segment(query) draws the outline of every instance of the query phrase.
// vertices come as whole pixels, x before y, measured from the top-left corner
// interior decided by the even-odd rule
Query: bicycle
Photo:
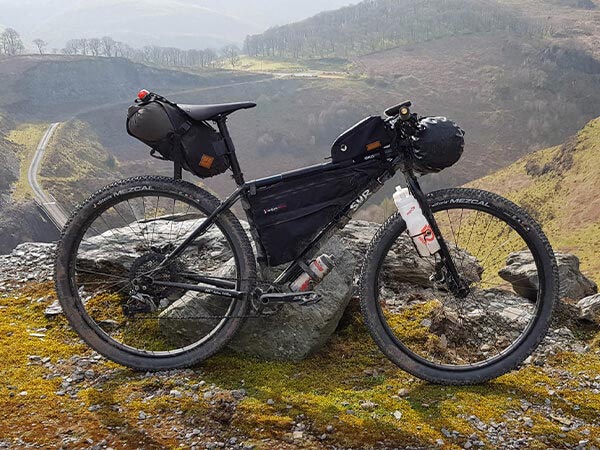
[[[299,303],[308,307],[321,299],[314,291],[290,291],[290,285],[300,276],[308,277],[308,285],[313,286],[323,277],[313,265],[320,246],[348,222],[355,211],[399,171],[430,226],[421,236],[407,234],[406,222],[398,212],[385,221],[370,244],[360,274],[360,305],[369,333],[385,355],[401,369],[432,383],[455,384],[481,383],[517,368],[535,349],[546,334],[558,292],[557,267],[551,247],[539,225],[522,208],[495,194],[475,189],[455,188],[424,194],[418,181],[415,141],[424,120],[410,111],[410,101],[386,110],[384,119],[374,120],[389,138],[361,160],[334,161],[252,181],[245,181],[226,122],[231,113],[256,106],[252,103],[213,105],[178,105],[191,124],[217,123],[213,135],[223,143],[223,157],[238,187],[224,202],[203,189],[182,179],[182,162],[174,157],[174,177],[145,176],[121,180],[96,192],[74,212],[64,230],[57,251],[55,275],[57,294],[68,321],[86,343],[110,360],[138,370],[163,370],[188,367],[212,356],[226,345],[246,320],[274,313],[286,304]],[[535,269],[535,275],[507,275],[507,263],[517,252],[527,252]],[[414,269],[393,267],[391,255],[414,254]],[[241,200],[257,255],[247,233],[231,209]],[[422,256],[415,244],[417,238],[436,241],[440,249]],[[273,281],[258,276],[258,270],[278,265],[288,263]],[[330,196],[318,205],[305,205],[321,192]],[[301,214],[292,215],[287,202],[294,202]],[[154,94],[139,98],[165,99]],[[348,150],[343,143],[336,151]]]

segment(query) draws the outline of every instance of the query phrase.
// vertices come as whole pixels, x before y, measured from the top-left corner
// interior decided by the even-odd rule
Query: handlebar
[[[387,117],[386,122],[389,123],[392,128],[396,130],[398,137],[402,139],[410,136],[414,136],[418,130],[419,124],[417,114],[412,113],[410,109],[412,104],[409,100],[385,110],[385,114]]]
[[[392,117],[399,116],[403,120],[409,120],[411,116],[410,113],[410,108],[412,104],[409,100],[402,103],[387,109],[384,112],[387,117]]]

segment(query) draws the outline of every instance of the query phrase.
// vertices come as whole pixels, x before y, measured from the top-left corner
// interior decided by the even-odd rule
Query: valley
[[[27,140],[36,140],[41,129],[54,122],[64,122],[49,144],[40,172],[42,185],[69,211],[96,189],[117,178],[152,173],[171,175],[171,165],[148,158],[148,149],[127,135],[124,129],[125,110],[141,87],[159,92],[181,103],[213,103],[250,100],[259,103],[256,109],[232,115],[230,127],[247,180],[326,161],[331,143],[341,132],[368,115],[380,114],[390,105],[410,98],[414,111],[424,115],[443,115],[452,118],[466,131],[467,145],[463,159],[454,167],[438,175],[424,177],[426,189],[462,185],[503,168],[531,152],[562,143],[600,113],[600,62],[594,53],[595,11],[556,1],[534,0],[518,4],[509,0],[481,4],[456,0],[444,5],[457,8],[450,16],[431,10],[426,21],[420,17],[421,7],[407,13],[393,28],[415,17],[411,34],[392,34],[395,40],[385,39],[375,32],[353,41],[360,29],[351,27],[356,20],[373,20],[384,9],[404,4],[380,0],[326,13],[250,37],[237,67],[209,69],[186,67],[163,69],[116,58],[53,55],[0,57],[0,114],[7,118],[5,145],[11,146],[6,167],[13,167],[2,190],[5,200],[18,204],[31,198],[24,175],[33,150]],[[345,23],[344,34],[355,50],[332,44],[327,52],[287,54],[285,49],[259,52],[248,45],[294,34],[298,30],[319,28],[312,37],[333,43],[342,37],[326,33],[340,23]],[[228,174],[210,179],[194,180],[223,198],[234,188]],[[381,221],[385,214],[375,206],[389,196],[389,189],[380,193],[359,217]],[[543,3],[550,13],[546,21],[537,11]],[[445,24],[432,35],[432,24]],[[309,40],[301,48],[311,49]]]

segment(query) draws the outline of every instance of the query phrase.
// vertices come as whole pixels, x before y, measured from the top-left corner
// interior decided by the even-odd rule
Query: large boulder
[[[319,252],[333,255],[336,261],[336,267],[321,283],[316,286],[315,291],[322,296],[322,300],[316,304],[305,306],[294,304],[284,306],[277,314],[256,319],[249,319],[241,330],[229,345],[233,350],[267,359],[299,360],[320,349],[334,332],[353,294],[353,277],[356,266],[356,259],[339,238],[332,238]]]
[[[333,271],[314,290],[323,297],[319,303],[305,306],[298,304],[285,305],[277,314],[249,318],[228,346],[239,353],[268,359],[299,360],[320,349],[334,332],[352,296],[352,282],[356,261],[352,254],[338,238],[333,238],[322,248],[321,252],[333,255],[337,263]],[[228,302],[215,295],[188,293],[167,308],[161,315],[161,325],[171,336],[175,334],[189,342],[202,337],[217,325],[219,319],[200,319],[198,318],[223,315],[226,311]],[[226,277],[233,275],[230,263],[212,273],[213,276]]]
[[[538,272],[531,253],[528,251],[514,252],[509,256],[506,262],[506,266],[499,271],[499,275],[505,280],[512,284],[514,290],[520,295],[533,301],[536,301],[536,295],[539,284],[538,276]],[[560,297],[578,300],[594,294],[598,292],[598,288],[595,282],[594,282],[581,273],[579,259],[573,254],[559,252],[555,254],[559,271]]]

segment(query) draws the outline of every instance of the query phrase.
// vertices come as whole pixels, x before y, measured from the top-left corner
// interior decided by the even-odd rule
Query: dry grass
[[[596,119],[585,126],[572,142],[561,147],[556,147],[530,154],[510,166],[482,179],[469,184],[470,186],[493,191],[505,196],[529,210],[532,215],[542,223],[543,227],[555,249],[574,253],[580,258],[583,271],[600,283],[600,261],[597,256],[600,252],[600,164],[600,119]]]

